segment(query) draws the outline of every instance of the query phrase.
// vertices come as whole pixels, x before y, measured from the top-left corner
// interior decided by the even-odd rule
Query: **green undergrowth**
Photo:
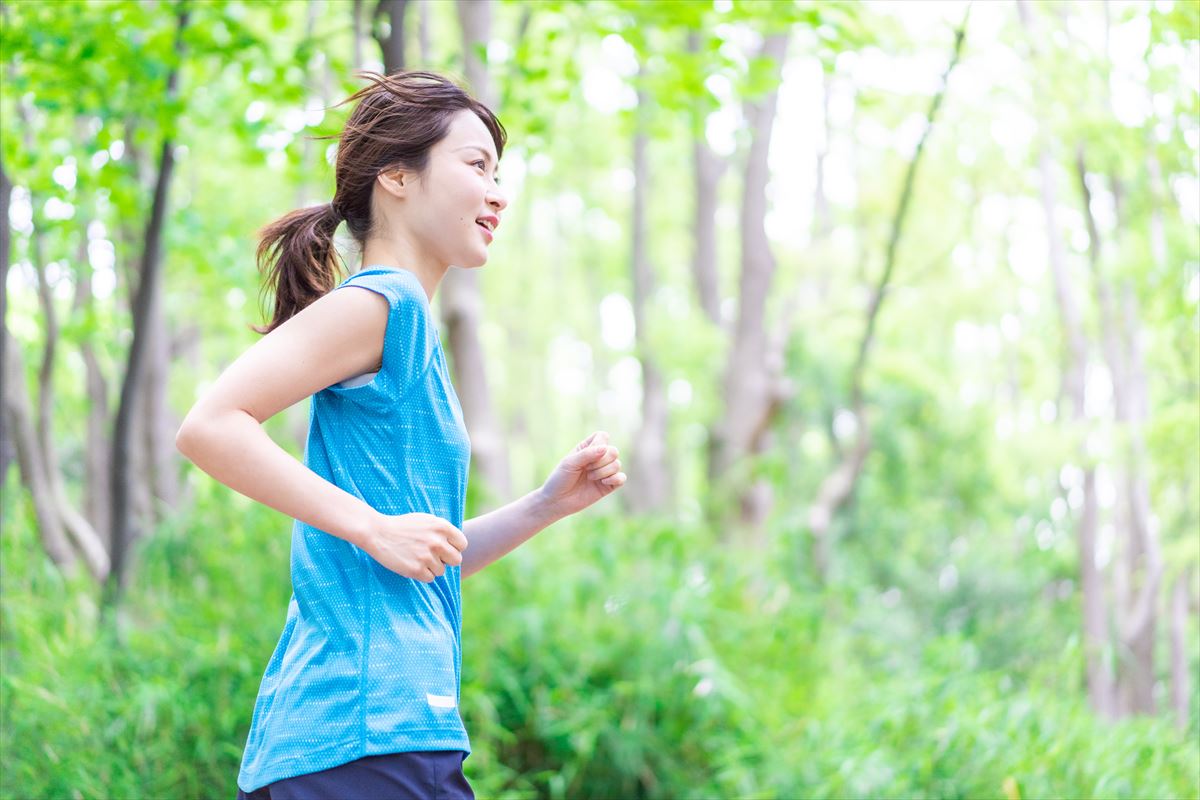
[[[990,629],[986,609],[975,609],[969,625],[943,625],[946,614],[914,592],[886,593],[868,585],[819,589],[789,568],[783,552],[758,558],[702,529],[661,521],[586,515],[557,525],[464,584],[463,715],[474,747],[465,769],[480,798],[1190,797],[1200,794],[1195,713],[1188,731],[1179,733],[1165,716],[1102,724],[1086,707],[1078,642],[1055,636],[1059,617],[1027,615],[1028,625]],[[3,798],[231,798],[259,680],[283,623],[288,599],[289,525],[269,509],[215,491],[184,524],[166,525],[142,544],[117,637],[99,624],[94,590],[84,578],[65,579],[42,558],[24,503],[6,500],[3,566],[2,784]]]

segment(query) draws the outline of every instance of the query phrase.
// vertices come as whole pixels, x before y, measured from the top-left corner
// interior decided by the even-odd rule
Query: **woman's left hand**
[[[625,483],[627,476],[622,472],[618,449],[608,444],[608,433],[599,430],[581,442],[566,456],[562,459],[541,488],[542,500],[559,516],[566,516],[582,510],[615,491]]]

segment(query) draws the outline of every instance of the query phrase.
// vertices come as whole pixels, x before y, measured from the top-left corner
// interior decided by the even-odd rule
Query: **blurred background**
[[[485,269],[450,272],[434,304],[474,445],[468,517],[535,490],[563,454],[594,429],[609,430],[630,480],[618,495],[549,529],[464,585],[463,715],[474,749],[464,767],[480,798],[1200,797],[1200,2],[707,2],[412,0],[10,2],[0,3],[0,261],[3,273],[0,795],[10,798],[231,797],[259,681],[286,617],[291,520],[216,483],[176,453],[173,437],[186,410],[268,319],[253,256],[257,229],[294,208],[332,199],[335,141],[360,69],[426,68],[449,73],[494,107],[510,134],[499,172],[511,202]],[[302,459],[308,402],[268,420],[271,437]],[[347,270],[360,265],[346,237]]]

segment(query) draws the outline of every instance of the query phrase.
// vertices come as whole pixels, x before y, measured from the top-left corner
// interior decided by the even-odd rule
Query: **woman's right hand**
[[[410,513],[396,516],[376,515],[362,548],[381,565],[398,574],[427,583],[444,574],[446,566],[459,566],[462,562],[462,552],[469,544],[463,532],[444,519],[428,513]]]

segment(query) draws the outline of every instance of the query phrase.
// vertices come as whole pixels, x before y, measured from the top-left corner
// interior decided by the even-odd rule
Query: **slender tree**
[[[129,512],[130,485],[134,477],[130,468],[130,451],[134,446],[131,425],[135,399],[140,393],[146,347],[147,324],[161,270],[162,241],[167,209],[169,187],[174,168],[174,137],[168,135],[163,138],[160,150],[159,164],[150,215],[147,222],[134,304],[133,337],[129,352],[114,429],[112,456],[112,568],[106,584],[105,607],[110,610],[118,603],[125,588],[129,561],[129,550],[132,539],[132,522]],[[174,52],[177,62],[171,67],[167,77],[166,96],[172,100],[178,95],[179,63],[183,55],[183,33],[188,23],[190,10],[185,3],[177,6]]]
[[[1122,555],[1114,567],[1117,652],[1127,654],[1117,662],[1116,711],[1118,717],[1133,713],[1154,714],[1154,648],[1159,590],[1163,569],[1160,547],[1152,525],[1149,493],[1145,478],[1146,460],[1143,428],[1148,414],[1145,370],[1139,340],[1136,305],[1131,291],[1126,291],[1124,320],[1102,264],[1101,241],[1094,216],[1084,148],[1081,143],[1076,150],[1076,173],[1088,238],[1088,256],[1100,320],[1102,350],[1111,380],[1114,414],[1126,445],[1116,469],[1120,490],[1118,523],[1125,540]]]
[[[692,263],[693,278],[700,307],[711,322],[719,327],[724,327],[720,310],[720,286],[717,266],[716,217],[718,202],[717,190],[721,176],[728,163],[716,154],[707,143],[705,132],[705,121],[701,113],[693,108],[692,114],[700,118],[691,120],[694,131],[692,146],[695,189],[695,198],[693,210],[693,226],[694,248]],[[687,33],[687,48],[689,53],[699,56],[701,44],[700,32],[693,30]]]
[[[1088,344],[1072,279],[1067,264],[1058,221],[1057,190],[1048,130],[1043,117],[1038,116],[1038,167],[1041,203],[1047,232],[1048,257],[1063,340],[1059,407],[1067,406],[1068,414],[1058,414],[1079,428],[1085,428],[1085,380],[1088,358]],[[1082,505],[1076,528],[1082,598],[1082,623],[1089,699],[1094,710],[1108,718],[1116,715],[1115,679],[1107,659],[1107,610],[1102,576],[1096,564],[1096,540],[1098,520],[1098,505],[1095,467],[1089,454],[1081,448],[1078,458],[1082,465]],[[1027,46],[1035,63],[1039,56],[1035,23],[1025,0],[1017,0],[1017,9],[1027,37]],[[1040,84],[1035,84],[1035,96],[1042,100]]]
[[[472,444],[472,468],[483,482],[480,504],[483,509],[491,508],[511,492],[511,482],[505,437],[497,417],[488,379],[487,361],[479,333],[485,308],[478,270],[451,269],[444,278],[440,293],[440,312],[447,335],[456,385]],[[491,38],[492,0],[459,0],[456,5],[461,34],[467,80],[474,95],[487,105],[494,106],[495,98],[492,79],[485,63],[478,57],[477,48],[487,43]]]
[[[635,512],[663,510],[669,502],[671,488],[668,480],[667,445],[667,406],[662,374],[649,340],[648,310],[656,285],[654,271],[649,259],[646,220],[650,176],[647,160],[648,97],[645,89],[639,86],[636,93],[632,153],[634,183],[631,210],[631,243],[632,301],[635,324],[635,337],[642,378],[642,413],[641,426],[631,450],[632,471],[641,478],[630,486],[629,502]]]
[[[832,522],[835,514],[850,497],[860,476],[872,443],[871,424],[864,386],[864,378],[873,346],[879,315],[891,286],[904,224],[909,210],[919,164],[949,85],[949,79],[961,56],[970,9],[955,32],[952,52],[938,91],[932,99],[926,117],[926,124],[905,173],[892,221],[882,270],[869,296],[864,328],[849,376],[850,409],[855,423],[853,444],[844,452],[836,465],[821,483],[808,513],[808,524],[813,543],[813,562],[818,576],[825,578],[830,567],[832,544],[830,540]]]
[[[747,479],[745,458],[766,449],[769,424],[784,395],[781,385],[769,368],[766,304],[776,267],[765,229],[766,210],[767,160],[776,110],[779,79],[789,40],[786,30],[765,36],[759,55],[772,63],[772,89],[746,104],[745,114],[752,136],[746,162],[740,218],[741,260],[737,319],[723,383],[724,411],[710,434],[709,480],[716,483],[731,475],[736,465],[741,468],[731,481],[740,507],[740,516],[753,533],[759,528],[770,502],[764,484]]]
[[[406,16],[409,0],[378,0],[373,16],[373,35],[382,52],[386,72],[390,73],[406,68],[405,33]]]

